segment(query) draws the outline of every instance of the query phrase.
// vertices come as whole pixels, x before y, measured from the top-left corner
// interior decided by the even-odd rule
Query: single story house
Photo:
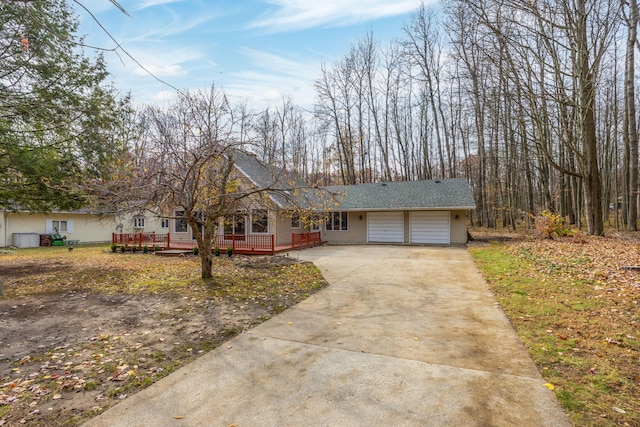
[[[124,216],[104,215],[99,215],[88,210],[41,212],[34,212],[17,209],[0,210],[0,247],[32,247],[40,245],[40,235],[50,235],[56,232],[68,242],[81,243],[104,243],[111,242],[113,233],[130,232],[128,233],[151,232],[165,234],[169,232],[169,220],[146,214],[132,214]]]
[[[0,210],[0,247],[14,246],[19,247],[31,247],[40,246],[40,234],[50,234],[56,231],[70,242],[94,243],[110,241],[112,233],[117,225],[113,216],[99,216],[86,211],[58,211],[47,213],[18,210]]]
[[[262,163],[254,155],[238,152],[234,154],[235,177],[246,187],[279,189],[265,193],[267,197],[251,198],[244,207],[221,219],[218,228],[221,248],[227,246],[230,236],[249,245],[268,245],[284,248],[292,244],[297,237],[311,234],[329,244],[362,244],[373,243],[453,245],[464,245],[467,241],[467,211],[476,208],[468,181],[464,179],[371,183],[356,185],[332,186],[322,190],[309,189],[303,181],[279,169]],[[11,246],[31,236],[57,231],[71,241],[82,243],[110,242],[115,234],[153,233],[168,236],[171,245],[187,247],[196,243],[192,231],[185,221],[180,219],[181,212],[178,208],[164,218],[150,212],[130,215],[126,217],[98,216],[87,211],[40,213],[0,211],[0,246]],[[299,214],[303,210],[316,211],[308,222]]]

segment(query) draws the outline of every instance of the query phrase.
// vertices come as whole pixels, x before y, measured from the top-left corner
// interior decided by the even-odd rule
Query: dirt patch
[[[55,256],[67,256],[64,260],[41,257],[42,252],[34,252],[33,257],[17,256],[0,256],[0,275],[3,279],[5,296],[0,297],[0,426],[19,425],[77,425],[152,383],[236,335],[260,323],[308,296],[326,284],[314,266],[284,257],[239,257],[217,260],[215,281],[205,282],[193,278],[193,269],[198,273],[199,264],[195,259],[169,260],[153,256],[108,254],[101,248],[92,254],[93,262],[82,262],[83,256],[73,258],[59,252]],[[158,272],[151,273],[148,268],[158,263]],[[114,289],[110,282],[122,282]]]

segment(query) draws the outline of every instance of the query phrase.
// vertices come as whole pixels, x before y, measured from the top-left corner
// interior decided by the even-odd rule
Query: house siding
[[[450,212],[450,223],[451,245],[465,245],[467,242],[467,212],[463,210],[455,210]],[[458,215],[458,219],[454,219],[456,215]]]
[[[0,219],[0,227],[2,227],[0,234],[1,239],[0,244],[4,247],[13,245],[13,233],[29,233],[46,234],[46,220],[52,220],[73,221],[73,232],[59,232],[69,240],[77,240],[81,243],[99,243],[110,242],[112,233],[115,230],[116,222],[112,216],[104,217],[100,218],[94,215],[89,214],[71,213],[50,213],[46,214],[42,213],[13,213],[2,212]]]
[[[353,211],[349,213],[349,231],[329,231],[323,226],[324,237],[329,244],[367,244],[367,211]],[[448,211],[450,220],[450,245],[465,245],[467,242],[467,211],[463,210]],[[404,244],[410,244],[410,223],[409,212],[404,212]],[[459,219],[454,219],[457,214]],[[362,215],[362,221],[358,218]]]
[[[348,213],[348,230],[344,231],[328,231],[323,224],[322,228],[324,236],[328,243],[333,244],[362,244],[367,243],[367,220],[366,211],[352,211]],[[362,220],[360,220],[360,215],[362,215]]]

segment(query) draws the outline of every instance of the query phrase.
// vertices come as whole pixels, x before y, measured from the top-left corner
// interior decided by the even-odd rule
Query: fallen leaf
[[[612,407],[612,409],[616,412],[617,412],[621,414],[625,414],[628,413],[624,410],[620,408],[616,407]]]
[[[553,384],[549,383],[545,383],[543,386],[548,388],[548,389],[553,391],[555,388]]]
[[[184,416],[173,416],[174,419],[179,419],[177,420],[184,419]]]

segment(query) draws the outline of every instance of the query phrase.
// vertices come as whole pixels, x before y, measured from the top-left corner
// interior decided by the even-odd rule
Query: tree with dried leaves
[[[148,211],[163,217],[186,222],[196,240],[201,263],[201,277],[206,280],[212,277],[213,246],[220,229],[222,219],[233,215],[240,211],[246,212],[257,206],[267,206],[280,202],[293,211],[311,212],[317,191],[284,170],[262,164],[247,152],[253,145],[251,115],[242,104],[232,104],[222,90],[212,85],[208,91],[188,92],[181,93],[177,102],[166,111],[150,107],[145,110],[141,118],[146,131],[132,149],[132,155],[118,180],[93,186],[94,201],[106,207],[113,207],[117,213]],[[250,162],[260,170],[261,181],[253,183],[241,174],[236,167],[241,159],[243,163]]]

